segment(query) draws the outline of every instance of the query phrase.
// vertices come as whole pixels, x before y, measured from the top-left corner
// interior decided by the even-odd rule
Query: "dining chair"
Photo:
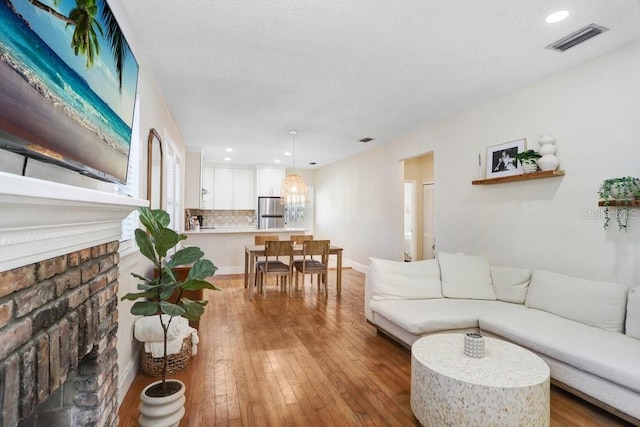
[[[265,241],[265,262],[258,267],[258,288],[262,293],[264,298],[266,298],[266,282],[269,275],[274,275],[277,279],[277,283],[281,281],[281,285],[284,291],[288,285],[291,289],[291,285],[293,262],[293,241]],[[288,263],[280,260],[281,256],[287,258]]]
[[[328,268],[328,260],[330,240],[309,240],[303,242],[303,258],[293,262],[293,267],[295,271],[295,281],[296,291],[298,288],[298,276],[301,272],[303,276],[302,287],[302,293],[304,297],[304,279],[306,274],[313,276],[315,273],[318,277],[318,289],[320,289],[320,284],[324,282],[325,292],[325,296],[328,296],[327,278]]]
[[[290,238],[290,240],[294,241],[294,243],[300,245],[304,243],[304,241],[313,240],[313,235],[291,235]]]
[[[266,241],[279,241],[279,235],[254,235],[254,245],[264,245]],[[257,284],[257,280],[258,270],[259,265],[265,262],[265,258],[259,258],[257,257],[255,261],[254,282],[254,286],[258,285]]]

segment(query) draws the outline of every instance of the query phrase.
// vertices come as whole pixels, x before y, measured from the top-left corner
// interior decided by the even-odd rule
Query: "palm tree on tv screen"
[[[75,27],[71,43],[75,55],[86,55],[86,68],[93,66],[95,57],[100,55],[100,47],[97,33],[104,34],[102,27],[96,17],[99,9],[101,10],[101,17],[106,26],[106,34],[116,67],[119,79],[120,91],[122,86],[124,62],[129,49],[121,30],[106,0],[76,0],[76,7],[71,10],[68,17],[64,15],[47,5],[37,0],[27,0],[32,5],[63,21],[66,25]],[[58,6],[61,0],[54,0],[54,6]]]

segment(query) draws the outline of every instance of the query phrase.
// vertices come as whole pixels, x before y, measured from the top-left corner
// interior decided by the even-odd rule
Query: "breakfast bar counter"
[[[210,259],[218,268],[217,274],[243,274],[245,270],[244,250],[245,246],[254,244],[254,236],[261,234],[277,235],[280,240],[289,240],[291,235],[305,234],[305,229],[286,229],[282,228],[274,229],[257,229],[254,227],[217,227],[213,229],[191,230],[183,232],[188,238],[182,242],[185,246],[195,246],[200,247],[205,254],[205,258]]]

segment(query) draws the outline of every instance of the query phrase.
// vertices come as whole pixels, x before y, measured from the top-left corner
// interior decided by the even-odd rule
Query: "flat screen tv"
[[[25,156],[56,164],[104,181],[126,183],[138,74],[138,65],[106,0],[0,0],[0,147]]]

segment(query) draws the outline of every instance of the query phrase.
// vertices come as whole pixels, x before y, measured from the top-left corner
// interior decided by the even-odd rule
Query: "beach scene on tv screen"
[[[138,65],[106,0],[0,0],[0,145],[4,148],[21,147],[39,157],[63,164],[82,165],[90,175],[113,181],[124,182],[126,178],[138,73]]]

